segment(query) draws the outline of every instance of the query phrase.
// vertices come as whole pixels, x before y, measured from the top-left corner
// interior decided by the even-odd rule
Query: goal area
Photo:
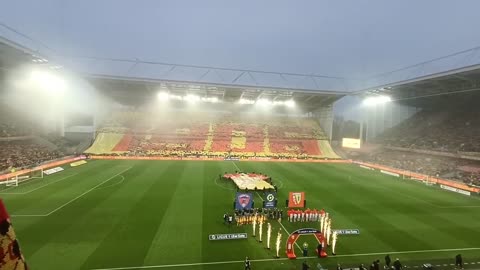
[[[2,182],[0,182],[1,184],[5,184],[6,187],[15,187],[22,183],[28,182],[33,180],[36,179],[40,179],[44,177],[44,174],[43,169],[35,169],[28,172],[24,172],[24,173],[20,172],[14,176],[7,179]]]

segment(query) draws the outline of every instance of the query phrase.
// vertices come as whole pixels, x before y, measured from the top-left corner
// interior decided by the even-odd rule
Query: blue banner
[[[264,208],[272,208],[276,207],[276,193],[274,192],[265,192],[264,199]]]
[[[235,202],[235,209],[241,210],[244,209],[251,209],[252,207],[253,201],[253,197],[252,193],[248,193],[238,192],[236,193]]]

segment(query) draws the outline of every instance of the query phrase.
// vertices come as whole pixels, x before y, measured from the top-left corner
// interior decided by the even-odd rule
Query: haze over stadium
[[[395,270],[421,268],[425,269],[480,268],[480,112],[480,37],[472,32],[480,25],[478,1],[260,1],[227,2],[223,1],[49,1],[5,2],[0,10],[0,207],[0,269],[104,269],[332,269],[391,268]]]

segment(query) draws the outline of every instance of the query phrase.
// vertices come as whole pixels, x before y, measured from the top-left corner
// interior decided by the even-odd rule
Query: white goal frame
[[[1,183],[3,183],[8,187],[17,187],[20,183],[31,180],[32,179],[40,179],[44,178],[44,173],[43,169],[35,169],[27,173],[21,174],[22,173],[17,174],[13,177],[6,180]],[[40,172],[37,175],[36,172]]]

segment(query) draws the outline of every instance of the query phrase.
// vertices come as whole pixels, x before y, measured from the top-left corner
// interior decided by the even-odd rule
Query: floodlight
[[[287,107],[291,107],[289,108],[295,107],[296,104],[294,100],[292,99],[288,100],[287,99],[284,103]]]
[[[271,105],[273,104],[272,101],[271,101],[267,99],[261,98],[263,99],[258,99],[256,102],[256,104],[261,105]]]
[[[254,100],[246,99],[241,98],[238,103],[241,104],[254,104],[255,102]]]
[[[157,95],[158,100],[163,101],[168,101],[169,99],[169,94],[166,92],[159,92]]]
[[[383,104],[387,103],[391,101],[391,97],[387,96],[376,96],[372,97],[369,97],[363,100],[363,105],[368,106],[373,106],[381,104]]]
[[[184,100],[190,103],[195,103],[200,100],[200,97],[196,95],[190,94],[189,94],[184,97],[183,96],[183,100]]]
[[[218,101],[220,100],[216,97],[210,97],[212,98],[207,98],[207,101],[214,103],[220,102]]]
[[[285,104],[284,101],[273,101],[273,105],[284,105]]]
[[[183,100],[183,97],[182,96],[169,94],[169,99],[174,100]]]
[[[34,86],[38,86],[44,90],[54,92],[60,91],[64,91],[66,86],[65,81],[56,75],[50,72],[37,70],[35,70],[31,72],[30,77],[30,81]]]

